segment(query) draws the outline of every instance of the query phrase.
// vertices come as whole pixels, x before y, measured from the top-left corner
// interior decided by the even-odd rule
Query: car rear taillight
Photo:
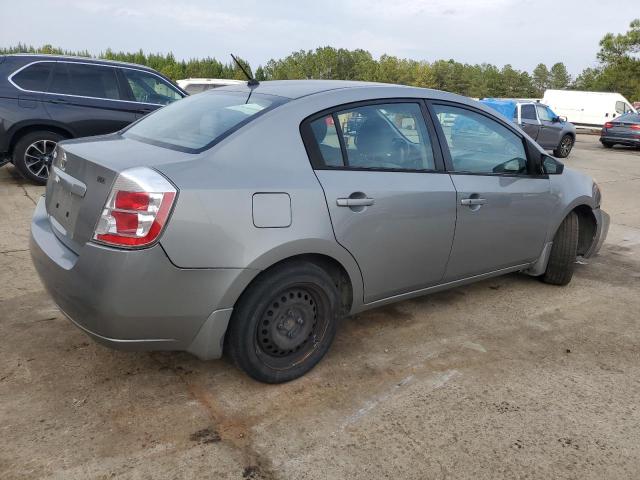
[[[167,221],[177,195],[177,190],[166,178],[156,171],[146,167],[139,167],[126,170],[119,174],[113,186],[94,232],[93,240],[107,245],[133,248],[148,246],[156,241]]]
[[[629,127],[633,130],[640,130],[640,124],[634,124]]]
[[[604,128],[613,128],[614,124],[610,122],[606,122],[604,125]]]

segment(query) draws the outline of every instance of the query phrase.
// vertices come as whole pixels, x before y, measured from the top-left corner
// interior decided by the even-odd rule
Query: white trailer
[[[547,105],[558,115],[564,117],[570,122],[578,126],[587,127],[601,127],[605,123],[623,114],[636,111],[630,102],[619,93],[596,92],[565,90],[549,90],[545,91],[542,102]]]

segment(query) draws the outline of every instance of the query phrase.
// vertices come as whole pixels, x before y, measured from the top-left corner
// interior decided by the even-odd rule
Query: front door
[[[559,146],[563,131],[563,124],[558,120],[554,121],[554,117],[548,107],[541,105],[536,106],[541,125],[541,130],[539,135],[538,142],[542,147],[549,150],[557,148]]]
[[[516,131],[480,112],[454,104],[432,104],[434,115],[440,125],[439,130],[448,168],[457,192],[457,220],[455,236],[444,281],[452,281],[531,262],[541,253],[546,235],[552,199],[548,177],[529,174],[529,167],[523,139]],[[439,122],[446,118],[448,122]]]
[[[366,303],[439,283],[444,275],[455,227],[456,195],[450,177],[442,171],[441,155],[432,148],[433,127],[425,122],[423,107],[419,101],[387,102],[383,103],[365,104],[321,114],[303,126],[304,137],[318,178],[324,190],[337,241],[353,255],[361,270],[364,282],[364,299]]]

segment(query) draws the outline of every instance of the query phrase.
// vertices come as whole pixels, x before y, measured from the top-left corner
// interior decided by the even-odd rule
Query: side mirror
[[[562,122],[562,119],[558,116],[556,116],[552,118],[552,122],[554,123],[558,123]]]
[[[564,165],[555,158],[548,155],[542,155],[542,165],[544,173],[551,175],[557,175],[562,174],[564,169]]]

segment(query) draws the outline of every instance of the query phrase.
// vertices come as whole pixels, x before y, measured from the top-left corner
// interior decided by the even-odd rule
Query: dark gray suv
[[[152,69],[143,66],[110,61],[73,57],[45,55],[18,54],[0,57],[0,162],[4,159],[11,161],[25,177],[37,183],[44,184],[48,178],[52,155],[58,141],[64,139],[97,135],[115,132],[157,108],[184,97],[186,93],[168,79]]]

